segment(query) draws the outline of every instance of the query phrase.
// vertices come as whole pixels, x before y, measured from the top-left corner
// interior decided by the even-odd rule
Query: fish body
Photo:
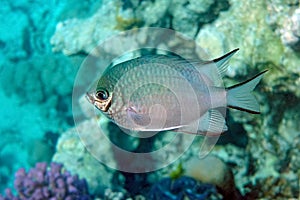
[[[215,60],[204,62],[190,61],[177,56],[167,55],[151,55],[143,56],[109,67],[100,78],[95,89],[87,93],[87,99],[115,123],[121,127],[129,130],[142,131],[153,131],[176,130],[182,132],[197,134],[219,134],[227,130],[226,122],[222,113],[218,108],[223,108],[230,107],[254,113],[259,113],[259,106],[257,102],[250,92],[252,91],[262,78],[264,71],[251,79],[235,86],[226,89],[222,84],[222,77],[226,71],[228,60],[238,49],[236,49]]]

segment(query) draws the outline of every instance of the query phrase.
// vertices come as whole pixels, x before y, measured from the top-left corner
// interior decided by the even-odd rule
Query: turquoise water
[[[40,162],[60,162],[73,174],[78,174],[80,178],[86,179],[93,198],[111,199],[115,197],[121,199],[143,197],[147,199],[162,199],[169,190],[175,194],[164,199],[171,199],[185,194],[168,188],[166,182],[159,183],[163,178],[178,177],[186,175],[197,180],[200,188],[201,183],[208,182],[213,185],[206,190],[212,193],[203,197],[190,195],[189,199],[238,199],[242,196],[247,199],[278,199],[299,198],[300,164],[300,128],[299,124],[300,94],[300,15],[299,0],[278,1],[258,0],[243,2],[236,0],[163,1],[143,0],[102,1],[90,0],[81,1],[73,0],[30,1],[22,0],[15,1],[3,0],[0,7],[1,22],[0,27],[0,99],[1,103],[0,126],[1,134],[0,147],[0,193],[4,194],[5,188],[13,188],[14,174],[20,168],[30,169]],[[159,154],[168,165],[148,173],[136,173],[116,170],[122,164],[137,166],[141,163],[131,158],[119,158],[111,146],[105,143],[93,131],[99,126],[93,122],[99,118],[89,114],[94,111],[85,99],[78,100],[78,93],[84,94],[98,72],[84,70],[89,66],[100,67],[100,72],[116,58],[126,59],[150,52],[129,53],[129,48],[137,49],[148,45],[163,49],[165,46],[184,57],[192,53],[201,57],[203,50],[207,52],[203,59],[211,59],[219,57],[236,48],[241,49],[231,59],[223,80],[226,87],[247,80],[262,70],[269,69],[254,93],[260,105],[261,114],[255,115],[230,109],[226,114],[227,125],[229,130],[222,135],[211,153],[214,158],[193,164],[192,159],[198,155],[198,137],[183,155],[176,159]],[[158,149],[174,139],[173,133],[160,133],[152,138],[145,139],[128,137],[116,126],[101,116],[101,123],[107,136],[117,145],[131,152],[146,152]],[[168,33],[149,32],[135,39],[113,40],[121,32],[144,27],[158,27],[170,29],[182,34],[193,42],[182,41]],[[173,154],[180,146],[172,145],[168,150]],[[100,150],[100,159],[94,154]],[[93,148],[84,148],[90,144],[94,144]],[[224,181],[211,181],[215,177]],[[180,187],[184,188],[181,182],[176,182]],[[91,51],[100,44],[98,50]],[[199,45],[202,49],[197,49],[194,45]]]

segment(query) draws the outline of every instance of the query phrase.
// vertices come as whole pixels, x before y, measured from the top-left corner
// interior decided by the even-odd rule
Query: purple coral
[[[10,188],[5,190],[6,197],[0,195],[0,200],[40,200],[44,199],[57,200],[89,200],[93,198],[89,195],[87,183],[85,179],[79,179],[77,175],[72,176],[69,172],[63,169],[63,165],[58,163],[51,163],[50,168],[47,168],[47,163],[37,163],[35,168],[30,169],[27,174],[24,168],[18,170],[15,175],[14,186],[17,192],[17,196],[14,196]]]

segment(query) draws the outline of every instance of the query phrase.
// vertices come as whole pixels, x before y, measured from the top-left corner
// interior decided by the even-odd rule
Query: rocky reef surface
[[[0,157],[0,169],[1,189],[6,184],[12,184],[10,176],[21,166],[28,168],[38,161],[55,161],[63,163],[67,169],[87,180],[91,192],[106,199],[122,199],[131,197],[146,198],[154,184],[159,182],[161,178],[180,177],[184,174],[203,182],[214,184],[220,194],[216,194],[230,199],[243,197],[247,199],[263,198],[268,199],[299,198],[300,156],[300,128],[299,124],[300,94],[300,36],[299,31],[300,23],[299,0],[254,0],[250,1],[226,0],[190,0],[142,1],[134,0],[114,1],[104,0],[100,3],[93,1],[55,1],[47,5],[38,0],[30,6],[22,0],[14,2],[3,1],[0,14],[4,22],[0,26],[0,76],[2,105],[6,112],[0,116],[2,135]],[[224,80],[226,87],[245,80],[266,68],[268,71],[254,93],[261,105],[261,115],[253,115],[233,110],[227,113],[229,131],[223,134],[212,153],[216,158],[203,163],[191,162],[197,156],[199,146],[196,140],[188,151],[174,163],[158,171],[144,174],[131,174],[111,169],[100,163],[86,150],[76,133],[82,131],[86,134],[92,134],[91,127],[97,126],[90,121],[84,121],[75,129],[72,117],[71,106],[72,87],[76,72],[84,58],[96,46],[111,36],[126,30],[148,26],[170,28],[180,32],[193,39],[214,58],[219,56],[235,48],[240,48],[239,52],[231,59],[229,68]],[[101,146],[98,150],[107,152],[108,161],[113,165],[117,164],[110,146]],[[148,150],[162,145],[171,138],[160,136],[153,140]],[[141,146],[145,145],[145,141],[129,142],[124,146],[133,151],[141,150]],[[208,177],[190,171],[201,167],[207,171]],[[108,123],[107,129],[112,135],[118,131]],[[216,182],[220,177],[225,177],[226,183]],[[122,143],[121,137],[115,136],[115,142]],[[9,162],[7,157],[13,157],[15,162]],[[94,57],[102,53],[94,50]],[[117,51],[118,45],[109,48]],[[228,197],[228,191],[235,195]],[[137,40],[138,44],[146,40]],[[227,182],[230,187],[223,187]],[[172,146],[171,152],[177,147]],[[13,33],[7,32],[11,28]],[[206,165],[216,166],[210,168]]]

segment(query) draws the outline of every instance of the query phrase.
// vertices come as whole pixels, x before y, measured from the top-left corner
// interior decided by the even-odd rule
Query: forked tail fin
[[[259,105],[253,94],[251,94],[251,93],[258,83],[259,83],[263,76],[265,72],[269,70],[265,70],[252,78],[244,82],[238,84],[231,87],[227,88],[227,101],[228,107],[244,111],[255,114],[259,114],[260,110]]]

